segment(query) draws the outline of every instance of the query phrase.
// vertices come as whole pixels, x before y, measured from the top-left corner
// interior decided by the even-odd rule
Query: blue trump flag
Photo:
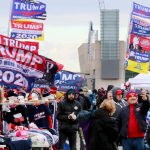
[[[82,86],[84,82],[84,78],[83,75],[76,73],[68,71],[64,71],[64,70],[59,72],[55,75],[55,79],[54,83],[58,90],[61,91],[67,91],[69,89],[79,90]]]
[[[11,17],[12,21],[14,19],[40,19],[45,20],[46,18],[46,4],[43,3],[38,1],[39,2],[31,1],[25,1],[17,0],[13,0],[12,10]]]
[[[149,37],[150,35],[150,24],[148,25],[144,25],[136,23],[133,21],[133,26],[132,27],[131,34],[137,34],[143,36]]]
[[[150,18],[150,8],[136,3],[134,1],[133,5],[133,9],[132,14],[138,16],[146,18]]]

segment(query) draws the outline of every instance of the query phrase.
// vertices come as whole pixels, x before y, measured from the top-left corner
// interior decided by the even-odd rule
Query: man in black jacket
[[[89,99],[87,95],[88,90],[85,88],[84,90],[82,89],[79,90],[79,95],[77,100],[80,102],[82,109],[83,110],[87,110],[87,111],[91,108],[91,104]]]
[[[69,142],[70,150],[76,150],[76,133],[78,129],[78,125],[77,116],[81,110],[81,106],[79,102],[75,100],[75,98],[76,94],[74,90],[71,89],[66,92],[66,96],[65,100],[59,103],[57,113],[57,118],[59,122],[59,139],[58,150],[62,150],[64,149],[64,145],[67,138],[68,138]]]
[[[144,150],[144,135],[146,128],[146,116],[149,109],[149,101],[147,95],[146,97],[146,92],[143,91],[141,94],[141,99],[142,99],[141,103],[138,103],[138,96],[136,92],[134,91],[129,91],[126,96],[126,98],[128,102],[129,105],[123,108],[117,118],[117,123],[120,136],[122,138],[122,142],[123,150]]]

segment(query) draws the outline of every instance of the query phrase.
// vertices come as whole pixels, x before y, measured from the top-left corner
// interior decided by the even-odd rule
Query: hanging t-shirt
[[[32,144],[31,139],[26,140],[12,141],[10,139],[9,145],[11,149],[12,150],[30,150],[32,146]]]
[[[4,117],[4,119],[7,123],[11,123],[18,126],[23,125],[27,125],[28,124],[27,119],[27,110],[24,106],[20,105],[17,106],[13,108],[10,108],[10,112],[4,112],[3,119]]]
[[[48,117],[48,116],[52,114],[49,108],[45,104],[41,104],[38,106],[32,106],[28,107],[29,109],[29,118],[30,122],[34,122],[39,128],[49,128]]]

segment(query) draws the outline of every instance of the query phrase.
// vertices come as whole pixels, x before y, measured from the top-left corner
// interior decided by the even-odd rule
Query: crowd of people
[[[66,92],[57,91],[57,87],[45,88],[34,88],[30,93],[26,93],[25,88],[15,89],[8,89],[4,87],[0,87],[0,99],[1,105],[0,110],[1,114],[0,121],[0,125],[1,135],[9,135],[10,140],[10,132],[15,131],[17,127],[23,127],[28,129],[26,136],[31,133],[31,129],[36,128],[36,132],[43,133],[45,129],[49,131],[51,136],[45,138],[54,140],[47,140],[52,149],[57,150],[64,150],[66,140],[68,139],[70,150],[77,150],[77,133],[79,134],[80,140],[80,150],[117,150],[119,146],[123,146],[123,150],[143,150],[149,147],[150,139],[148,133],[149,123],[147,118],[147,114],[150,106],[149,101],[149,91],[145,89],[135,90],[131,90],[129,86],[124,89],[118,88],[113,85],[109,85],[107,89],[101,88],[97,90],[89,90],[86,86],[78,90],[70,89]],[[27,150],[32,147],[33,138],[31,144],[23,150]],[[12,148],[12,144],[5,142],[11,150]],[[55,109],[53,103],[57,103],[56,107]],[[22,130],[19,133],[19,137],[21,137]]]
[[[146,136],[146,130],[148,126],[148,122],[146,122],[147,113],[149,110],[149,95],[148,90],[144,89],[136,90],[132,90],[128,87],[124,90],[113,85],[109,85],[107,89],[102,88],[98,90],[93,90],[93,92],[84,88],[85,89],[80,89],[78,93],[73,90],[68,91],[65,98],[58,106],[57,118],[59,122],[59,132],[61,136],[59,136],[58,150],[62,150],[66,140],[68,138],[70,145],[70,150],[76,150],[76,134],[78,130],[82,127],[84,137],[80,136],[80,150],[117,150],[120,145],[123,147],[123,150],[142,150],[146,149],[144,140],[145,138],[148,144],[150,139],[147,139]],[[84,122],[86,125],[82,126]]]

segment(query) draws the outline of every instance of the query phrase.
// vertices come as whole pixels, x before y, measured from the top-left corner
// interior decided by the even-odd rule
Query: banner
[[[145,18],[146,18],[150,19],[150,8],[136,3],[134,1],[133,5],[133,9],[132,14],[138,16]]]
[[[144,18],[140,18],[136,16],[131,16],[131,21],[135,23],[139,24],[146,27],[149,26],[150,26],[150,23],[144,20],[142,19]]]
[[[125,65],[125,66],[127,69],[128,70],[139,73],[147,74],[149,70],[149,65],[150,55],[149,50],[150,52],[150,23],[144,20],[143,19],[143,18],[147,18],[150,19],[150,8],[146,7],[136,3],[133,3],[133,8],[132,12],[129,26],[130,28],[129,32],[128,45],[129,43],[128,49],[126,54]]]
[[[145,63],[137,62],[130,60],[128,60],[128,64],[127,67],[128,65],[127,69],[131,71],[144,74],[148,74],[149,68],[149,62]]]
[[[149,53],[145,53],[139,52],[135,50],[130,50],[129,57],[128,59],[133,61],[140,62],[144,63],[149,62],[150,58],[150,54]]]
[[[140,24],[136,23],[133,21],[132,26],[131,34],[137,34],[143,36],[149,37],[150,35],[150,23],[148,26],[144,26]]]
[[[12,7],[11,20],[18,19],[38,19],[45,20],[46,18],[46,4],[43,3],[38,1],[37,2],[35,1],[30,2],[30,1],[14,0],[13,1]]]
[[[36,83],[36,79],[33,85],[33,88],[45,88],[49,89],[50,87],[50,85],[49,84],[44,82],[42,83],[43,82],[39,83]]]
[[[58,64],[52,60],[36,54],[29,51],[24,50],[15,48],[7,47],[9,46],[0,45],[0,70],[4,69],[8,72],[2,72],[0,75],[2,78],[7,78],[6,81],[7,81],[10,77],[9,82],[12,81],[10,86],[14,86],[15,82],[14,78],[18,78],[21,80],[17,81],[19,80],[16,81],[23,84],[28,90],[31,88],[31,84],[33,84],[34,79],[39,78],[43,78],[43,77],[45,74],[50,77],[48,82],[52,82],[50,81],[53,80],[53,75],[54,77],[55,73],[61,69],[62,69],[62,65]],[[7,84],[4,79],[3,82]],[[12,72],[16,72],[17,76],[16,74]],[[20,85],[21,84],[17,85],[20,86]],[[3,75],[4,73],[4,77]]]
[[[59,91],[67,91],[69,89],[79,90],[81,88],[84,81],[84,76],[80,74],[75,73],[67,71],[63,71],[65,70],[59,72],[55,75],[55,79],[54,84],[57,88]]]
[[[4,68],[6,67],[2,68],[0,63],[0,84],[1,86],[4,85],[8,87],[9,88],[18,88],[25,87],[28,93],[32,88],[34,83],[34,82],[36,78],[35,77],[27,76],[17,71],[9,69],[10,68]],[[1,60],[0,62],[1,64]]]
[[[149,51],[150,51],[150,39],[145,37],[140,36],[138,35],[130,34],[129,48],[136,49],[137,49],[138,47],[139,51],[144,51],[142,52]]]
[[[38,42],[34,42],[24,41],[20,41],[13,39],[10,38],[2,35],[0,35],[0,45],[4,45],[12,48],[17,48],[22,49],[33,52],[34,53],[38,54],[39,44]]]
[[[16,21],[12,20],[11,23],[11,38],[20,39],[36,39],[43,36],[44,35],[43,32],[43,23],[32,22],[24,20],[23,22],[22,20]],[[44,38],[45,37],[41,38],[44,39]]]

